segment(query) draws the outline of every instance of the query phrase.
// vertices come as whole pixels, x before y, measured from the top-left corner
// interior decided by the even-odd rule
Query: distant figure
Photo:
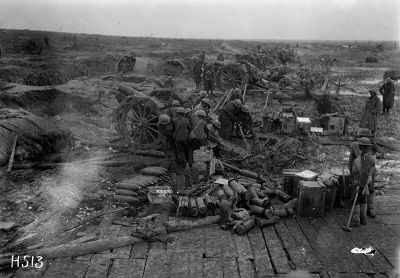
[[[202,77],[204,89],[207,93],[208,96],[210,92],[211,96],[212,95],[215,88],[215,73],[212,65],[208,63],[205,63],[203,67],[203,73]]]
[[[221,53],[219,53],[217,57],[217,61],[224,62],[224,55]]]
[[[201,82],[202,68],[203,64],[199,58],[195,56],[192,58],[194,63],[193,68],[193,76],[196,88],[197,91],[200,87]]]
[[[49,37],[46,35],[44,35],[44,40],[43,38],[44,42],[44,43],[47,49],[51,48],[50,47],[49,41]]]
[[[395,91],[395,87],[390,77],[388,77],[383,85],[380,87],[379,92],[382,94],[383,98],[383,110],[382,115],[387,115],[389,114],[389,110],[393,107],[394,103]]]
[[[369,90],[370,94],[370,96],[366,102],[363,114],[361,118],[359,128],[366,128],[370,130],[373,136],[375,136],[375,132],[377,127],[377,119],[381,106],[381,102],[379,98],[377,96],[377,92],[373,90]]]
[[[201,62],[204,63],[205,61],[205,50],[202,50],[201,54],[199,56]]]

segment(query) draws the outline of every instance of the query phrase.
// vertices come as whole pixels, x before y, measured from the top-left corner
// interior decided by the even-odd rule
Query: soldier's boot
[[[374,205],[374,196],[372,195],[368,195],[367,204],[367,215],[373,218],[375,218],[376,217]]]
[[[363,225],[367,225],[367,204],[361,204],[360,207],[360,224]]]
[[[350,226],[352,227],[356,227],[360,226],[360,205],[358,204],[356,204],[354,209],[352,217],[350,222]]]

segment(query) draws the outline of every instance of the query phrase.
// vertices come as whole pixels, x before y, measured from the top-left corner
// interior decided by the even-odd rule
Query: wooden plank
[[[88,263],[84,261],[79,261],[67,259],[65,260],[66,259],[59,261],[58,261],[53,264],[51,264],[49,268],[45,273],[44,277],[56,277],[75,278],[84,277],[84,275],[88,267]]]
[[[384,224],[391,225],[400,225],[400,219],[399,214],[394,214],[396,215],[379,215],[377,219],[380,222]]]
[[[318,257],[318,252],[312,248],[305,235],[298,224],[295,218],[289,218],[287,219],[282,219],[279,221],[284,221],[288,229],[295,241],[295,242],[307,265],[307,269],[313,272],[316,272],[322,269],[322,263]]]
[[[361,226],[357,228],[357,233],[351,232],[347,234],[357,247],[365,247],[369,246],[374,245],[374,243],[367,234],[372,233],[367,226]],[[379,249],[376,249],[376,253],[373,258],[367,257],[373,265],[375,270],[382,273],[387,273],[393,270],[393,267],[380,251]],[[338,224],[338,225],[342,225],[347,219],[348,215],[343,212],[337,212],[335,218],[334,218]],[[377,237],[374,234],[373,237]],[[378,248],[375,245],[374,248]]]
[[[167,248],[166,244],[162,242],[151,242],[150,245],[148,253],[149,255],[161,253],[165,253]]]
[[[290,261],[295,264],[296,269],[307,269],[307,263],[306,263],[303,255],[302,254],[290,232],[287,227],[284,221],[279,221],[275,226],[276,231],[286,251],[289,255],[290,257]]]
[[[92,258],[88,267],[85,278],[106,278],[111,261],[109,258],[100,258],[98,259]]]
[[[394,232],[399,238],[400,236],[400,225],[390,225],[388,226],[390,230]]]
[[[170,273],[171,277],[182,278],[188,278],[189,276],[189,253],[187,252],[173,252],[172,251],[171,256]]]
[[[223,235],[225,233],[220,228],[215,226],[211,226],[206,229],[204,229],[205,237],[205,248],[204,252],[206,256],[206,257],[210,258],[215,257],[219,257],[222,255],[221,238],[220,240],[221,236],[222,238],[221,231]]]
[[[109,278],[142,278],[144,269],[146,262],[144,259],[132,259],[128,258],[130,259],[114,259],[114,261],[110,271]]]
[[[34,268],[28,267],[30,268],[18,268],[17,271],[13,272],[10,272],[0,271],[0,277],[5,278],[12,278],[10,277],[17,278],[36,278],[43,277],[43,276],[45,272],[46,268],[44,265],[43,267],[38,269],[34,267]]]
[[[147,259],[148,249],[149,248],[148,243],[144,242],[140,242],[133,244],[129,258],[134,258],[138,259],[140,258]]]
[[[305,235],[312,248],[318,252],[319,259],[322,261],[324,267],[328,270],[334,272],[339,272],[342,268],[340,264],[330,253],[329,248],[324,240],[314,228],[311,224],[309,220],[305,218],[300,217],[296,219],[301,229]]]
[[[268,227],[264,227],[262,230],[264,237],[266,245],[266,246],[271,257],[271,260],[275,269],[276,273],[288,273],[290,269],[290,267],[288,259],[279,239],[274,229],[274,227],[270,226]]]
[[[259,227],[255,227],[248,232],[248,236],[251,248],[253,252],[256,274],[257,277],[265,277],[274,276],[273,268],[265,243],[261,229]]]
[[[113,238],[117,237],[119,233],[121,228],[122,228],[122,225],[110,225],[107,229],[103,236],[103,238]]]
[[[166,277],[170,277],[169,272],[169,268],[171,252],[163,252],[161,253],[157,253],[151,254],[149,253],[146,264],[143,278],[151,278]]]
[[[205,258],[203,259],[204,263],[204,278],[223,278],[222,264],[222,260],[221,257],[215,257],[213,258]]]
[[[359,272],[367,272],[371,273],[375,272],[371,263],[364,256],[360,256],[356,254],[350,253],[351,249],[355,247],[354,243],[350,239],[345,231],[339,226],[338,226],[333,218],[333,213],[331,215],[314,222],[312,225],[316,229],[320,236],[325,242],[328,249],[330,257],[336,260],[341,263],[342,269],[341,271],[346,272],[352,273]]]
[[[112,258],[129,258],[129,257],[131,253],[132,245],[129,245],[114,249],[112,252]],[[118,234],[118,237],[127,236],[131,235],[132,231],[133,231],[134,227],[130,227],[122,226]]]
[[[189,253],[189,277],[192,278],[203,278],[203,253],[201,252],[195,252],[193,251]]]
[[[232,257],[224,257],[222,261],[223,267],[222,265],[223,273],[223,277],[236,278],[240,278],[238,271],[238,267],[237,263],[236,258]],[[243,276],[241,277],[245,277],[247,276]]]
[[[369,276],[367,274],[363,273],[354,273],[348,272],[346,273],[340,273],[339,276],[341,278],[368,278]]]
[[[238,256],[237,248],[236,246],[234,234],[233,234],[229,232],[225,232],[224,231],[223,236],[220,237],[220,241],[222,250],[222,254],[224,258],[237,258]]]
[[[246,258],[242,256],[239,253],[239,257],[237,259],[238,265],[239,267],[240,277],[255,277],[255,271],[250,260],[250,258]]]
[[[234,234],[234,237],[236,245],[238,256],[247,259],[254,259],[253,253],[251,248],[249,240],[247,236],[247,234],[243,235]]]

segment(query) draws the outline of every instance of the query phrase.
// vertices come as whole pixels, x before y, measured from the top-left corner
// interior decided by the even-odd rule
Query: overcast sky
[[[144,36],[188,38],[263,39],[351,40],[400,40],[400,0],[0,0],[0,28],[42,30],[128,36]]]

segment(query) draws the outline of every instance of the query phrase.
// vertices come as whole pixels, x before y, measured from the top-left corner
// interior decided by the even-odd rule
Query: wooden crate
[[[325,206],[326,186],[322,182],[318,181],[300,181],[299,184],[298,193],[297,208],[299,216],[312,217],[323,217],[324,215]]]
[[[344,134],[345,128],[345,117],[331,116],[329,117],[328,126],[328,133],[331,134]]]

